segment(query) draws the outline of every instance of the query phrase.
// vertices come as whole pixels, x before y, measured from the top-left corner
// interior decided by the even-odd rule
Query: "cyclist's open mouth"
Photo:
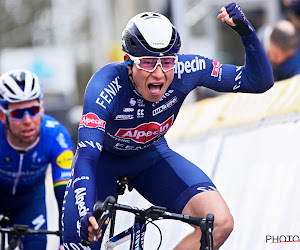
[[[149,92],[153,95],[159,95],[160,92],[163,86],[163,84],[159,83],[157,84],[149,84],[148,86]]]

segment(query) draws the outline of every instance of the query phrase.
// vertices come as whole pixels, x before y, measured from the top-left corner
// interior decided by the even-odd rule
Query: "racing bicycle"
[[[109,196],[103,201],[97,201],[93,208],[93,214],[99,225],[99,229],[94,231],[94,241],[95,241],[100,230],[104,225],[108,218],[110,217],[110,224],[106,231],[108,234],[108,240],[103,239],[102,248],[100,249],[110,250],[127,241],[130,241],[130,245],[129,250],[144,250],[144,241],[146,230],[146,225],[150,223],[154,224],[158,229],[160,233],[160,241],[157,249],[160,248],[162,241],[162,234],[159,228],[153,221],[164,219],[169,219],[176,220],[201,227],[202,235],[200,241],[201,245],[199,250],[213,250],[213,238],[214,216],[213,214],[207,214],[207,218],[193,217],[191,216],[173,213],[168,212],[165,207],[157,206],[152,206],[146,209],[142,209],[122,204],[117,203],[118,196],[124,194],[126,186],[130,192],[133,188],[129,184],[128,179],[125,177],[118,181],[117,197]],[[116,235],[114,235],[114,231],[116,220],[116,210],[128,212],[134,214],[135,219],[133,225],[127,229]]]
[[[56,235],[60,237],[62,236],[62,232],[59,230],[55,231],[45,230],[38,230],[30,229],[28,225],[16,224],[11,227],[8,227],[9,223],[10,220],[8,216],[4,215],[0,215],[0,223],[1,245],[1,250],[21,250],[23,249],[23,245],[21,239],[22,238],[27,235],[48,234]],[[11,235],[11,239],[9,241],[8,246],[6,249],[5,246],[6,235]]]

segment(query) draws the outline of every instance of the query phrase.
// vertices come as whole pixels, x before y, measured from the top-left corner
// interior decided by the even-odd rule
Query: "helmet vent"
[[[34,91],[35,85],[35,79],[33,79],[32,84],[31,92],[33,89]]]
[[[15,94],[15,92],[10,88],[8,84],[4,83],[3,85],[13,94]]]
[[[8,72],[2,75],[0,79],[2,83],[0,86],[0,90],[2,98],[0,96],[0,105],[3,107],[10,103],[14,103],[26,101],[30,100],[39,99],[42,97],[41,90],[39,85],[39,81],[36,75],[26,70],[21,70],[17,69]]]

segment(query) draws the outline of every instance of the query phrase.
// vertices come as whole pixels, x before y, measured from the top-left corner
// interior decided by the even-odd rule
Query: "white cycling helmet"
[[[145,12],[137,15],[132,18],[128,23],[126,27],[122,33],[122,47],[123,51],[131,55],[136,56],[160,56],[174,54],[178,53],[181,46],[180,36],[175,26],[174,27],[167,17],[161,14],[152,12]]]
[[[21,69],[17,69],[4,73],[0,78],[0,103],[3,108],[10,103],[16,103],[30,100],[39,99],[41,98],[42,94],[38,78],[35,74],[27,70]]]

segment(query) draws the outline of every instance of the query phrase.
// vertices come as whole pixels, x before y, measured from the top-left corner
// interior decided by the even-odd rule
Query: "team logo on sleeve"
[[[100,119],[96,114],[90,112],[84,115],[83,115],[80,123],[79,128],[85,127],[92,128],[104,129],[105,127],[106,122],[105,121]]]
[[[171,117],[161,124],[156,122],[144,123],[134,128],[120,129],[119,129],[115,135],[117,137],[124,139],[130,139],[135,142],[138,143],[146,143],[163,134],[167,132],[167,131],[172,125],[175,116],[171,116]]]
[[[213,60],[212,62],[213,66],[213,69],[211,73],[211,76],[218,77],[219,73],[219,70],[222,65],[222,64],[217,61]]]
[[[178,77],[178,79],[181,79],[181,75],[184,73],[186,73],[188,74],[192,72],[200,71],[206,69],[206,64],[205,59],[201,58],[198,58],[197,56],[191,60],[183,61],[178,61],[174,71],[175,75],[176,73]]]
[[[62,152],[56,159],[56,164],[61,168],[66,169],[70,169],[71,167],[72,162],[73,158],[73,156],[74,156],[72,151],[70,150],[66,150]]]

